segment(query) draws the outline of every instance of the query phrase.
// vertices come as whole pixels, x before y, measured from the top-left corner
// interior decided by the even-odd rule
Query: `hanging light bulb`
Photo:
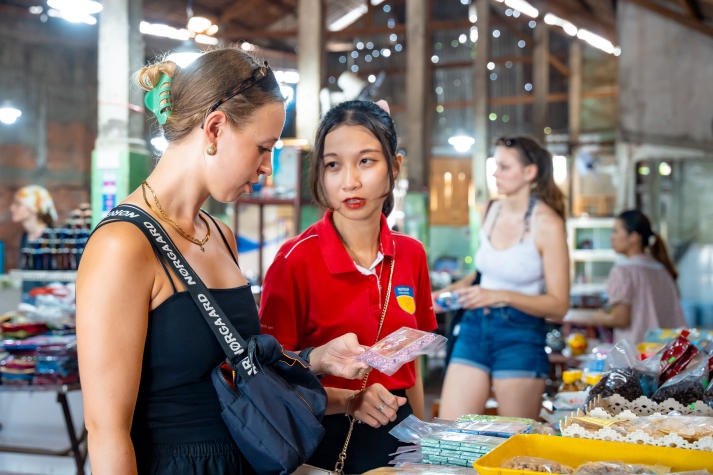
[[[19,118],[22,114],[22,111],[8,104],[3,104],[0,108],[0,122],[6,125],[10,125],[15,123]]]
[[[93,0],[47,0],[47,4],[49,8],[47,12],[48,16],[53,17],[58,17],[73,23],[85,23],[91,25],[96,24],[97,20],[94,16],[103,10],[103,5]]]
[[[211,20],[206,17],[194,15],[193,8],[193,1],[189,0],[186,11],[188,20],[186,28],[191,32],[193,36],[200,35],[206,35],[211,36],[218,32],[218,26],[213,24]]]
[[[202,33],[206,32],[212,25],[212,22],[208,18],[200,16],[193,16],[189,18],[187,25],[187,29],[195,34]]]
[[[46,0],[49,7],[62,11],[70,11],[87,15],[93,15],[102,11],[103,7],[101,3],[93,0]]]
[[[459,134],[448,138],[448,142],[457,152],[464,153],[470,150],[471,146],[474,144],[475,140],[473,137],[463,134]]]

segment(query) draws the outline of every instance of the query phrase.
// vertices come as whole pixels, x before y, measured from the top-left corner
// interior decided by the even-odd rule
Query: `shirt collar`
[[[336,230],[331,219],[334,210],[330,209],[325,212],[323,219],[316,223],[317,232],[319,236],[321,253],[328,269],[333,274],[351,272],[355,271],[355,264],[349,255]],[[380,232],[380,252],[372,266],[374,267],[387,256],[393,258],[394,250],[393,235],[387,224],[386,218],[382,213],[381,217]],[[369,273],[369,269],[365,269]]]
[[[354,262],[358,271],[365,275],[376,275],[375,268],[376,270],[377,265],[383,261],[384,257],[383,253],[379,250],[376,257],[374,261],[368,269]]]

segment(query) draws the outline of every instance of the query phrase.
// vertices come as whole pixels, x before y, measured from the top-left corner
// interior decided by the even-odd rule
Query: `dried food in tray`
[[[547,458],[566,465],[577,467],[586,462],[599,461],[619,461],[630,464],[662,465],[667,466],[673,471],[682,471],[706,469],[713,472],[713,456],[708,452],[668,447],[659,447],[619,442],[533,434],[519,434],[511,437],[490,452],[474,462],[473,466],[480,475],[538,474],[532,471],[501,468],[503,461],[516,456],[529,456]]]

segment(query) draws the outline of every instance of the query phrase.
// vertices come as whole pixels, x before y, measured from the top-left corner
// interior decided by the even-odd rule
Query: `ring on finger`
[[[385,408],[385,406],[382,402],[382,404],[381,404],[376,408],[381,412],[383,412]]]

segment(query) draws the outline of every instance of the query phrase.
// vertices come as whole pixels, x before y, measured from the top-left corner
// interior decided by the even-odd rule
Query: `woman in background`
[[[545,350],[546,318],[557,321],[563,318],[569,308],[569,262],[565,230],[563,194],[553,181],[552,155],[532,139],[525,137],[499,138],[496,143],[495,158],[497,165],[494,175],[499,193],[503,198],[490,205],[479,235],[480,244],[474,263],[482,275],[480,285],[472,285],[474,274],[470,275],[446,288],[458,294],[458,302],[465,310],[444,381],[440,402],[440,417],[454,419],[464,414],[482,414],[492,389],[498,404],[498,415],[535,418],[539,415],[549,364]]]
[[[11,220],[15,223],[20,223],[23,228],[23,232],[20,243],[21,259],[18,266],[23,269],[33,267],[30,263],[21,261],[30,255],[27,248],[32,244],[41,241],[48,230],[53,228],[57,219],[57,214],[53,200],[47,189],[38,185],[29,185],[21,188],[15,193],[13,201],[10,206]]]
[[[670,259],[663,238],[652,230],[649,218],[641,211],[632,209],[622,212],[616,217],[611,238],[611,243],[613,250],[626,257],[611,269],[607,282],[607,309],[598,311],[584,310],[572,311],[566,320],[570,321],[614,327],[613,335],[614,341],[626,339],[635,344],[642,342],[648,330],[659,328],[679,328],[687,326],[680,302],[680,296],[676,281],[678,274],[674,264]]]
[[[29,185],[19,189],[16,193],[10,207],[12,222],[19,223],[23,226],[23,242],[36,240],[40,238],[45,230],[53,227],[57,219],[57,215],[53,200],[48,190],[41,186],[37,185]]]

